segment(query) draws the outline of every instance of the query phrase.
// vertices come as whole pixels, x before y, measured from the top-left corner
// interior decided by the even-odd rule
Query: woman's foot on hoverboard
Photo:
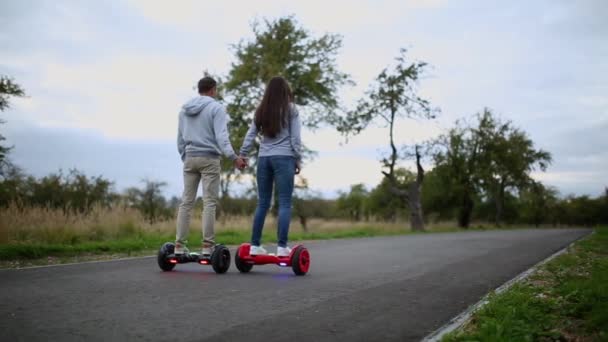
[[[257,246],[251,245],[250,250],[250,255],[264,255],[268,254],[266,250],[261,246]]]
[[[286,257],[290,255],[291,253],[291,248],[287,246],[283,247],[279,246],[277,246],[277,256],[280,257]]]

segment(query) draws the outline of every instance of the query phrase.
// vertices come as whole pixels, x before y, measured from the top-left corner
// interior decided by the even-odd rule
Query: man
[[[202,255],[210,255],[215,244],[214,224],[219,193],[220,177],[220,156],[224,155],[234,161],[235,167],[242,169],[246,164],[245,160],[236,155],[230,142],[227,126],[228,116],[223,105],[216,100],[217,92],[217,83],[212,77],[204,77],[198,83],[198,91],[200,96],[194,98],[184,104],[179,114],[178,134],[177,139],[178,151],[183,162],[184,189],[181,203],[178,211],[175,250],[175,254],[189,253],[186,246],[190,222],[190,216],[195,200],[198,186],[202,179],[203,194],[202,233]]]

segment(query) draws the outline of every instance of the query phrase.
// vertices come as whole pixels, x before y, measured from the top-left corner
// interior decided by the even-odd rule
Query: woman
[[[254,119],[245,137],[240,153],[244,158],[248,154],[258,133],[262,135],[258,157],[257,172],[258,201],[253,223],[250,255],[256,255],[267,254],[260,241],[266,215],[270,206],[273,190],[273,184],[275,184],[278,196],[278,237],[277,256],[289,256],[291,249],[287,246],[289,227],[291,216],[291,204],[294,185],[294,174],[300,173],[301,157],[300,121],[298,113],[293,101],[292,93],[288,82],[282,77],[273,77],[267,86],[262,100],[255,112]]]

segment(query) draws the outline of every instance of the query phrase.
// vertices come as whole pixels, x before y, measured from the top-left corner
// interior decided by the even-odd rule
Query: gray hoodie
[[[182,108],[179,114],[179,119],[177,141],[178,151],[183,161],[188,156],[201,156],[219,158],[221,154],[233,160],[237,158],[230,142],[227,126],[229,118],[225,110],[224,106],[213,98],[208,96],[198,96],[188,101]]]

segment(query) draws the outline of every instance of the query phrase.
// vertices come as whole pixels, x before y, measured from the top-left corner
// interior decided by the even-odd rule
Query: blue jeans
[[[291,218],[291,203],[294,186],[295,162],[295,158],[288,156],[269,156],[267,157],[259,157],[257,167],[258,202],[254,218],[251,244],[255,246],[259,246],[266,215],[270,207],[273,190],[273,183],[275,183],[278,196],[278,229],[277,234],[279,247],[286,247],[288,239],[289,226]]]

